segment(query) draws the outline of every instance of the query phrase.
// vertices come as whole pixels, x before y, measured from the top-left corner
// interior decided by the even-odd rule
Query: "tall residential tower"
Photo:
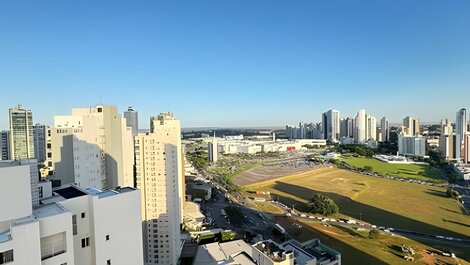
[[[10,159],[12,160],[24,158],[35,158],[33,131],[33,121],[32,114],[31,110],[24,109],[21,105],[20,105],[9,110],[10,139]]]
[[[160,264],[177,265],[182,245],[180,234],[180,229],[182,222],[183,205],[184,201],[183,186],[183,173],[180,122],[170,113],[162,113],[156,117],[152,117],[150,121],[151,133],[139,133],[135,139],[135,148],[137,175],[136,180],[137,187],[141,192],[141,203],[144,250],[144,259],[146,265]]]

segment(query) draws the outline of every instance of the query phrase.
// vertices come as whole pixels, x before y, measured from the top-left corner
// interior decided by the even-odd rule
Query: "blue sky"
[[[399,0],[395,1],[257,1],[250,0],[230,1],[38,1],[4,0],[0,2],[0,128],[7,128],[9,108],[19,103],[32,110],[35,122],[51,124],[54,115],[69,114],[72,107],[87,107],[101,102],[118,106],[123,112],[130,104],[138,111],[141,127],[148,127],[148,116],[165,111],[173,111],[181,120],[183,126],[267,126],[293,124],[299,121],[319,121],[323,111],[332,108],[339,109],[342,116],[353,116],[361,107],[377,117],[386,116],[393,121],[399,121],[406,115],[418,116],[423,121],[436,121],[446,117],[453,118],[460,107],[470,107],[470,1]]]

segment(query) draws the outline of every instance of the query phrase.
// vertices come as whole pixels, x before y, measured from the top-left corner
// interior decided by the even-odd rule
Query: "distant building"
[[[341,119],[340,122],[340,138],[353,138],[354,119],[347,117],[349,118]]]
[[[400,133],[398,139],[398,151],[400,155],[404,155],[420,157],[424,157],[426,154],[426,138],[421,136],[406,136],[402,133]]]
[[[340,138],[340,114],[338,110],[334,110],[332,109],[322,114],[322,122],[323,130],[322,128],[323,134],[323,139],[328,140],[334,142],[338,142]]]
[[[218,142],[216,138],[214,137],[212,141],[208,143],[208,160],[211,162],[216,162],[218,159]]]
[[[382,117],[380,125],[381,131],[381,141],[384,142],[389,142],[390,140],[390,131],[389,122],[386,117]]]
[[[354,137],[356,143],[359,144],[365,144],[368,139],[367,138],[367,115],[365,109],[360,109],[355,118]]]
[[[456,156],[455,147],[455,135],[453,132],[453,128],[452,123],[447,120],[441,122],[441,134],[439,137],[439,150],[442,157],[447,160],[454,160]]]
[[[0,160],[9,160],[10,158],[9,152],[10,154],[10,148],[9,131],[5,130],[4,131],[0,131]]]
[[[455,129],[456,141],[454,142],[455,146],[455,154],[456,154],[455,158],[457,161],[461,161],[464,156],[463,152],[464,146],[464,135],[467,133],[468,129],[468,122],[467,118],[466,109],[462,108],[457,112],[456,116]]]
[[[136,111],[131,107],[129,107],[127,111],[124,112],[124,117],[126,120],[126,125],[127,127],[131,127],[132,131],[132,136],[135,137],[138,133],[138,112]]]
[[[402,131],[405,136],[416,136],[420,135],[420,125],[419,120],[420,119],[408,116],[404,118],[403,122]]]
[[[366,130],[366,139],[369,140],[377,140],[377,134],[376,136],[377,128],[377,121],[375,117],[371,115],[367,115]]]
[[[151,129],[149,133],[139,133],[135,139],[135,148],[137,173],[136,180],[137,188],[141,190],[141,211],[144,246],[144,259],[146,265],[160,264],[177,265],[182,245],[180,234],[180,228],[183,221],[183,207],[185,198],[183,188],[184,183],[183,162],[181,143],[181,130],[179,120],[174,117],[172,113],[162,113],[156,117],[151,117],[150,124]]]
[[[24,158],[35,158],[33,131],[33,119],[31,110],[24,109],[21,105],[20,105],[9,110],[10,142],[10,159],[12,160]]]
[[[37,124],[33,126],[34,143],[35,155],[36,160],[37,159],[38,163],[42,163],[47,160],[46,159],[46,151],[47,131],[47,126],[42,124]]]

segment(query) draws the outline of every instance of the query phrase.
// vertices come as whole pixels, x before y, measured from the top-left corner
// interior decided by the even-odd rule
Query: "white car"
[[[308,217],[304,214],[299,215],[304,218],[306,217]]]

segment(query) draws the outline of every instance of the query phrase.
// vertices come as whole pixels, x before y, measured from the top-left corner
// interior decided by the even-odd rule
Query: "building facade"
[[[467,118],[466,109],[463,108],[458,111],[456,115],[455,128],[456,141],[454,142],[455,146],[454,148],[455,150],[456,155],[455,159],[458,161],[462,160],[464,156],[464,137],[468,130],[468,122]]]
[[[366,143],[367,139],[367,115],[365,109],[360,109],[355,118],[354,137],[355,143],[359,144],[363,144]]]
[[[54,126],[48,130],[47,153],[47,163],[51,180],[59,181],[61,185],[75,183],[84,188],[93,187],[101,189],[110,189],[119,186],[123,187],[134,186],[134,153],[132,133],[131,128],[126,126],[126,120],[118,112],[117,107],[98,105],[90,108],[72,109],[72,115],[54,117]]]
[[[400,155],[414,156],[419,157],[424,157],[426,154],[426,138],[421,136],[406,136],[402,133],[400,133],[398,139],[398,151]]]
[[[323,138],[323,139],[328,140],[334,142],[338,142],[340,138],[340,114],[338,110],[334,110],[332,109],[322,114]]]
[[[381,138],[382,142],[389,142],[390,140],[390,131],[389,122],[386,117],[382,117],[380,125],[381,130]]]
[[[21,105],[19,105],[9,110],[9,111],[10,151],[10,159],[12,160],[24,158],[35,158],[34,144],[33,131],[33,119],[31,110],[24,109]]]
[[[46,161],[46,150],[47,130],[47,126],[42,124],[37,124],[33,126],[34,150],[35,150],[35,158],[37,159],[38,163],[42,163]]]
[[[0,160],[9,160],[10,156],[9,153],[10,148],[10,144],[9,135],[10,135],[8,130],[3,130],[5,131],[0,131]]]
[[[402,131],[405,136],[416,136],[420,135],[420,125],[419,120],[420,119],[408,116],[404,118],[403,122]]]
[[[129,107],[127,111],[124,112],[124,117],[126,120],[126,126],[131,128],[132,130],[132,136],[135,137],[138,133],[138,112],[136,111],[131,107]]]
[[[135,138],[136,172],[136,183],[141,192],[141,213],[143,232],[144,261],[146,265],[160,264],[177,265],[180,256],[182,245],[180,234],[180,228],[183,221],[183,205],[184,201],[183,186],[183,173],[180,122],[170,113],[163,113],[150,119],[151,129],[150,133],[139,133]]]

